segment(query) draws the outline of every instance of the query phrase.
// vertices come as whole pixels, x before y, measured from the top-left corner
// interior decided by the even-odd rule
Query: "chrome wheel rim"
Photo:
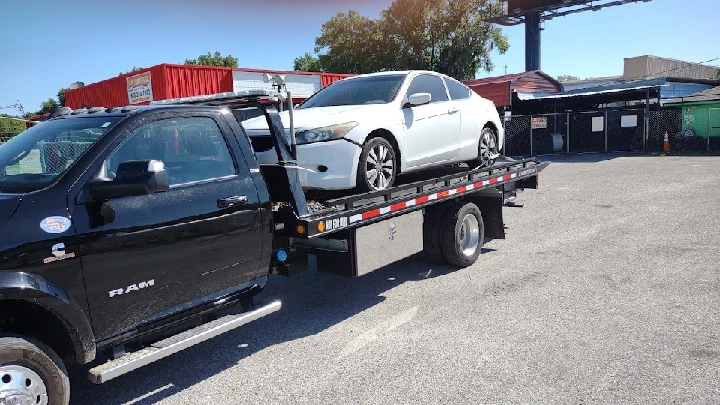
[[[460,245],[464,255],[471,256],[475,253],[479,244],[480,235],[479,228],[479,223],[476,217],[472,214],[468,214],[463,219],[460,231]]]
[[[48,397],[46,385],[40,376],[34,371],[26,367],[18,365],[5,365],[0,368],[0,405],[48,405]]]
[[[487,162],[491,160],[491,156],[495,155],[496,145],[495,138],[491,132],[487,131],[481,136],[480,143],[480,157],[483,162]]]
[[[376,145],[369,152],[366,159],[366,177],[368,182],[374,190],[380,190],[387,187],[392,179],[393,175],[394,161],[393,163],[392,155],[389,150],[385,145]]]

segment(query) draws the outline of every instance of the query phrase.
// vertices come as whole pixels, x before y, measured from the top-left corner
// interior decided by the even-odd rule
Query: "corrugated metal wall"
[[[467,84],[469,88],[481,96],[494,102],[496,108],[510,106],[510,82],[476,84]]]
[[[202,95],[234,91],[233,75],[233,71],[258,73],[287,74],[291,77],[311,76],[318,77],[322,88],[335,81],[354,76],[350,74],[291,72],[243,68],[237,69],[219,67],[167,64],[163,64],[125,74],[109,79],[65,92],[66,106],[75,109],[79,108],[84,104],[89,106],[116,107],[125,106],[129,104],[126,78],[145,72],[151,72],[151,85],[154,100]],[[298,103],[305,98],[294,99]]]
[[[155,93],[155,77],[153,77],[153,95],[156,100],[172,98],[176,98],[219,93],[233,91],[232,69],[220,67],[176,65],[165,64],[159,73],[158,88],[157,96]]]
[[[354,74],[341,74],[325,73],[321,73],[321,86],[324,87],[336,81],[355,76]]]
[[[717,68],[689,62],[652,56],[639,56],[641,57],[627,58],[624,59],[624,71],[623,78],[627,80],[648,79],[660,77],[679,77],[701,79],[706,79],[713,78],[717,70]]]

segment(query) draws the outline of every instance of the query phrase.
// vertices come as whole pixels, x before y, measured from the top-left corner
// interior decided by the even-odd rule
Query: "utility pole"
[[[507,75],[507,68],[508,68],[507,64],[504,65],[505,75]]]

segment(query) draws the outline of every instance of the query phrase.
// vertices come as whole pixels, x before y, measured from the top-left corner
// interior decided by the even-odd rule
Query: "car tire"
[[[0,338],[0,390],[32,399],[32,403],[65,405],[69,404],[70,394],[70,387],[68,373],[62,361],[54,351],[44,344],[34,339],[21,336],[3,335]]]
[[[431,205],[424,209],[423,228],[423,249],[425,257],[429,262],[440,265],[446,265],[447,261],[444,255],[441,243],[441,238],[442,226],[447,206],[447,204],[442,203]]]
[[[498,153],[498,138],[496,133],[490,127],[485,127],[481,130],[478,147],[478,158],[472,162],[472,166],[476,168],[492,166],[496,163],[496,158],[490,158]]]
[[[359,192],[369,192],[387,189],[393,185],[396,179],[398,162],[396,152],[390,142],[384,138],[380,137],[375,137],[367,141],[363,146],[358,165],[357,176],[357,187]]]

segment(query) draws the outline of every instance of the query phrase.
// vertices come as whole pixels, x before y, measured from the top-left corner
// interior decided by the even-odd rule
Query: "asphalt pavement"
[[[355,279],[308,272],[289,279],[274,276],[259,301],[283,300],[283,308],[272,315],[102,385],[90,384],[82,369],[72,368],[72,404],[599,404],[720,404],[720,157],[681,157],[607,154],[543,158],[554,162],[540,175],[540,189],[522,192],[517,199],[525,207],[505,209],[507,239],[489,241],[476,265],[461,270],[426,264],[416,255]]]

